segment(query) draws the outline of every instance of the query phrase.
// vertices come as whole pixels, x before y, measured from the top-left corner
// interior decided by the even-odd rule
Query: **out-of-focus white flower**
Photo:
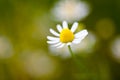
[[[69,22],[77,21],[83,19],[84,18],[89,14],[90,10],[89,5],[86,3],[82,1],[74,0],[61,0],[60,2],[56,3],[55,7],[52,9],[52,13],[55,18],[55,20],[61,21],[65,20]]]
[[[57,64],[55,64],[55,61],[53,59],[46,55],[46,53],[40,50],[41,51],[32,51],[34,52],[30,51],[24,52],[22,55],[22,60],[25,70],[30,76],[35,77],[48,77],[53,75],[56,69]]]
[[[118,37],[112,42],[111,47],[112,53],[112,57],[120,62],[120,37]]]
[[[47,36],[47,39],[50,41],[47,41],[47,43],[52,45],[54,47],[61,48],[65,46],[66,45],[77,44],[81,42],[88,34],[87,30],[83,30],[78,32],[79,33],[75,33],[75,31],[77,28],[78,27],[78,23],[76,21],[71,28],[70,30],[68,27],[68,25],[66,21],[63,21],[63,28],[59,25],[57,25],[57,30],[58,28],[59,33],[58,33],[52,29],[50,29],[50,32],[55,36],[57,37]]]
[[[72,44],[71,47],[73,51],[75,54],[78,53],[92,53],[94,50],[95,45],[97,41],[97,39],[94,33],[90,32],[89,31],[89,35],[82,41],[80,42],[82,43],[76,44]],[[54,48],[54,47],[50,45],[49,48],[49,50],[52,52],[50,53],[56,56],[58,56],[58,55],[62,57],[63,58],[69,58],[71,55],[69,52],[67,45],[61,48]]]
[[[6,37],[0,36],[0,58],[8,58],[12,56],[13,54],[12,55],[13,51],[12,46],[10,42]]]

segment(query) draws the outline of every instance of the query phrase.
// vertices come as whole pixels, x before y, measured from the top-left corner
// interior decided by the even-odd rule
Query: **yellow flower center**
[[[73,41],[74,37],[73,31],[72,33],[71,30],[70,30],[66,28],[67,29],[63,29],[60,34],[60,41],[64,43],[65,43]]]

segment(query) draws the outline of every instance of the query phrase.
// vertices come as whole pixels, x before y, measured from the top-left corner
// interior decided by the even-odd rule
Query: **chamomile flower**
[[[97,45],[98,40],[97,37],[93,32],[89,31],[88,30],[89,35],[87,36],[86,37],[81,43],[77,44],[72,44],[70,45],[72,49],[72,51],[75,53],[73,54],[88,56],[92,53],[93,53],[95,49],[94,50],[96,43]],[[55,49],[52,45],[48,45],[50,46],[48,47],[50,51],[53,56],[59,56],[64,59],[69,58],[71,58],[71,55],[68,49],[68,46],[67,45],[61,48],[57,48]]]
[[[70,24],[71,23],[74,21],[78,21],[84,19],[87,15],[88,17],[88,15],[90,12],[90,8],[89,4],[86,3],[86,2],[79,0],[61,0],[57,2],[51,12],[52,12],[53,17],[51,18],[56,20],[59,21],[67,20]]]
[[[120,62],[120,36],[117,37],[113,40],[115,41],[112,41],[110,45],[111,45],[110,48],[112,52],[111,57],[112,55],[113,59],[118,60],[116,61]]]
[[[50,29],[50,31],[54,36],[55,37],[51,36],[47,36],[48,41],[47,42],[47,43],[52,45],[54,47],[61,48],[65,46],[66,45],[77,44],[81,42],[87,35],[88,34],[87,30],[83,30],[79,32],[75,33],[76,30],[78,26],[78,24],[76,21],[72,26],[70,30],[68,27],[68,25],[66,21],[63,21],[62,26],[60,25],[55,26],[57,27],[58,32],[57,32],[52,29]]]

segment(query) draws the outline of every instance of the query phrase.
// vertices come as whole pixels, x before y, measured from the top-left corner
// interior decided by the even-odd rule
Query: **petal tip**
[[[85,28],[84,32],[85,30],[84,34],[85,32],[87,36],[88,34],[88,32]]]
[[[63,21],[62,25],[63,27],[64,28],[68,28],[68,24],[67,21]]]
[[[74,24],[78,24],[78,22],[74,22]]]

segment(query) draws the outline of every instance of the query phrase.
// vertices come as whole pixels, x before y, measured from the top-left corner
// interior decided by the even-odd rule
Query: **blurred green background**
[[[120,6],[120,0],[66,0],[67,2],[69,5],[65,8],[64,4],[65,0],[0,0],[0,80],[119,80],[120,78],[120,34]],[[67,21],[71,26],[76,20],[81,25],[78,29],[78,31],[85,28],[89,31],[88,37],[73,49],[75,52],[81,66],[78,67],[67,51],[63,49],[57,50],[59,49],[51,48],[46,42],[47,40],[45,36],[50,35],[49,28],[52,28],[56,30],[56,24],[62,24],[63,19]],[[77,4],[78,7],[75,14],[74,8]],[[80,2],[82,6],[80,8],[77,3]],[[87,7],[83,6],[84,1]],[[78,1],[76,4],[74,1]],[[82,16],[77,16],[78,15],[84,15]],[[62,6],[64,8],[59,8]],[[74,18],[75,15],[77,18]],[[73,12],[72,10],[73,7]]]

